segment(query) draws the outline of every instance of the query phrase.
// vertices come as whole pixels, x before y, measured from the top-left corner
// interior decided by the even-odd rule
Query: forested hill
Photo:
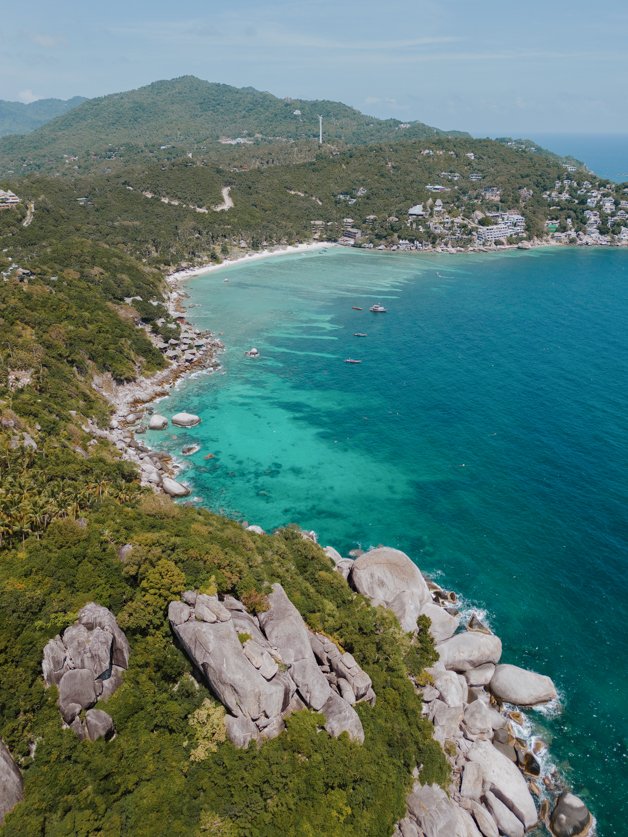
[[[161,156],[194,152],[210,159],[221,149],[220,142],[239,140],[239,144],[308,142],[315,146],[319,133],[319,114],[323,117],[324,142],[354,145],[398,139],[431,138],[447,133],[419,122],[403,123],[393,119],[381,120],[364,114],[339,102],[280,99],[268,93],[203,81],[191,75],[171,80],[159,81],[138,89],[89,100],[27,136],[6,138],[0,142],[0,170],[13,167],[31,169],[53,169],[63,165],[64,158],[84,170],[103,157],[136,156],[143,151],[164,152]]]
[[[30,132],[77,107],[87,99],[77,96],[67,100],[62,100],[53,98],[40,100],[27,104],[19,102],[0,100],[0,136],[25,134]]]

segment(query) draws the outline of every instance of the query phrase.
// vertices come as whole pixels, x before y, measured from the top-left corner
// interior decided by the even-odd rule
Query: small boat
[[[378,303],[377,303],[370,307],[370,312],[377,313],[386,313],[387,309],[382,305]]]
[[[363,309],[362,307],[354,306],[352,306],[352,309],[358,311],[362,311]]]
[[[358,337],[366,337],[369,336],[365,333],[354,333],[353,336]]]
[[[359,364],[363,361],[356,359],[348,358],[343,362],[350,364]]]
[[[260,354],[259,350],[254,347],[244,353],[246,356],[252,358],[257,358],[261,355]]]

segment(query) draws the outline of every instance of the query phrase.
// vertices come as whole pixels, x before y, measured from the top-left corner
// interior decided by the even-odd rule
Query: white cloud
[[[35,33],[30,36],[31,41],[38,46],[48,49],[53,49],[62,46],[66,43],[65,39],[61,37],[43,33]]]
[[[25,104],[29,104],[43,98],[29,89],[19,91],[18,98],[19,101]]]

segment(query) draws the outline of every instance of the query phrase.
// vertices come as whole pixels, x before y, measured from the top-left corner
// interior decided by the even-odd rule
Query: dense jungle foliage
[[[363,228],[365,241],[391,243],[408,234],[407,209],[436,198],[427,185],[445,183],[441,197],[451,215],[470,213],[467,198],[487,213],[496,206],[484,198],[485,186],[500,190],[502,206],[523,212],[531,235],[542,233],[548,208],[542,195],[564,173],[559,160],[549,155],[496,142],[442,135],[432,129],[374,120],[336,103],[281,101],[267,94],[182,79],[86,103],[24,139],[2,141],[1,148],[30,163],[0,184],[17,192],[23,203],[0,212],[0,733],[25,775],[25,800],[6,819],[4,835],[321,835],[388,837],[401,814],[414,767],[420,767],[422,781],[447,784],[448,764],[421,713],[421,701],[413,685],[435,657],[424,619],[417,640],[403,634],[393,617],[352,592],[320,549],[289,528],[260,538],[236,523],[142,490],[137,475],[110,444],[88,432],[88,424],[106,426],[111,408],[92,383],[129,381],[163,368],[166,362],[149,338],[177,331],[165,307],[162,271],[270,244],[310,240],[315,221],[323,239],[336,240],[349,223]],[[173,643],[166,617],[167,602],[189,588],[236,595],[251,607],[263,607],[265,591],[279,580],[312,629],[323,631],[352,654],[373,680],[378,703],[357,707],[367,736],[363,746],[319,732],[321,719],[308,711],[294,714],[280,738],[242,752],[225,741],[220,710]],[[122,686],[104,707],[113,717],[118,734],[113,741],[81,742],[61,725],[54,689],[44,690],[40,661],[45,643],[74,620],[79,609],[92,600],[114,611],[131,643],[130,666]],[[253,146],[210,146],[223,132],[252,133],[263,118],[266,133],[293,131],[295,142],[255,141]],[[312,145],[310,119],[321,112],[337,131],[338,147]],[[217,212],[228,186],[234,206]],[[49,176],[28,170],[47,167],[66,176]],[[113,140],[128,144],[125,151],[108,149]]]
[[[438,136],[445,133],[420,122],[404,123],[394,119],[383,120],[368,116],[339,102],[280,99],[269,93],[203,81],[191,75],[171,80],[159,81],[138,89],[89,100],[25,137],[10,137],[0,142],[0,171],[6,166],[46,169],[58,168],[64,157],[73,157],[81,170],[92,169],[96,161],[120,156],[131,159],[139,153],[150,153],[166,159],[175,154],[193,151],[210,158],[221,139],[242,139],[259,144],[269,140],[284,143],[318,140],[319,133],[319,115],[324,117],[324,142],[355,145],[401,138],[414,139]]]
[[[424,624],[420,641],[403,634],[392,616],[352,592],[320,549],[290,529],[263,538],[244,531],[238,523],[159,497],[140,487],[136,474],[107,442],[96,439],[84,430],[87,420],[107,424],[110,407],[90,384],[96,375],[122,382],[163,367],[164,361],[147,336],[170,318],[163,306],[162,275],[137,258],[151,235],[152,263],[165,263],[164,250],[189,255],[169,212],[182,212],[106,179],[91,184],[88,207],[74,200],[85,185],[40,178],[20,184],[25,199],[35,201],[33,224],[24,228],[25,206],[0,213],[0,586],[0,733],[25,775],[25,800],[5,819],[4,835],[146,835],[165,834],[262,835],[283,834],[389,835],[403,808],[413,769],[418,766],[425,781],[447,783],[448,764],[421,713],[421,702],[412,682],[435,657]],[[167,602],[189,588],[235,594],[252,607],[262,607],[268,584],[279,580],[312,628],[323,631],[356,657],[372,678],[378,697],[376,707],[358,707],[367,738],[363,746],[319,732],[322,718],[306,711],[293,715],[284,734],[262,746],[239,752],[225,739],[220,708],[193,676],[188,659],[174,646],[166,618]],[[74,620],[79,609],[92,600],[115,612],[131,643],[131,661],[123,684],[106,706],[118,731],[113,741],[82,742],[61,726],[54,688],[45,691],[40,663],[45,642]],[[124,561],[117,553],[123,544],[133,545]],[[214,190],[222,182],[214,173]]]

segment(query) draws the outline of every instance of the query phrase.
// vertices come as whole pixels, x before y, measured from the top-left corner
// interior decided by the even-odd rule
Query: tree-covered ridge
[[[431,739],[431,725],[421,717],[421,700],[410,681],[432,657],[403,634],[389,612],[374,608],[351,591],[319,548],[290,529],[271,537],[251,535],[237,524],[200,510],[174,506],[164,498],[143,495],[122,503],[105,500],[82,522],[71,520],[55,522],[40,540],[32,539],[4,553],[0,562],[0,694],[1,734],[25,771],[25,799],[6,820],[5,835],[48,833],[74,835],[163,834],[164,822],[176,834],[272,835],[281,834],[389,835],[402,810],[412,768],[421,764],[423,781],[445,783],[449,772],[440,748]],[[355,657],[371,676],[378,697],[376,707],[358,707],[366,736],[364,746],[319,734],[321,718],[303,711],[289,719],[287,732],[258,748],[240,751],[195,720],[213,704],[206,690],[193,679],[186,657],[174,647],[165,616],[168,602],[188,588],[230,593],[260,608],[270,581],[279,581],[313,629],[322,631]],[[40,659],[45,642],[73,620],[80,607],[92,599],[112,608],[131,643],[130,665],[123,684],[105,706],[116,724],[117,738],[90,744],[61,729],[53,690],[44,691]],[[121,561],[118,549],[123,543],[133,546]]]
[[[194,159],[136,163],[102,174],[52,179],[38,174],[7,182],[24,200],[36,203],[34,222],[25,229],[17,222],[18,212],[0,214],[0,235],[4,246],[31,249],[54,234],[59,225],[71,227],[75,234],[109,244],[151,264],[165,268],[239,248],[309,239],[317,225],[323,224],[323,238],[334,240],[341,236],[347,217],[368,241],[391,242],[410,236],[428,241],[436,238],[428,228],[422,232],[408,226],[408,209],[419,202],[427,207],[440,199],[447,214],[473,223],[473,212],[490,213],[500,208],[520,212],[525,218],[529,237],[544,234],[549,207],[544,195],[566,171],[557,157],[511,147],[495,141],[445,137],[429,140],[375,144],[334,154],[320,152],[315,159],[297,164],[274,164],[250,169],[244,165],[223,166]],[[226,213],[212,210],[222,202],[221,189],[228,186],[235,206]],[[564,207],[556,216],[559,220],[570,213],[582,221],[583,207]],[[499,204],[486,193],[492,189],[499,193]],[[436,194],[429,187],[440,185],[447,190]]]
[[[27,104],[13,101],[0,100],[0,136],[25,134],[37,129],[48,122],[78,106],[87,99],[77,96],[68,100],[52,99],[40,99]]]
[[[319,132],[319,115],[323,117],[324,142],[354,145],[390,140],[435,137],[444,133],[419,122],[403,123],[394,119],[383,120],[368,116],[339,102],[278,98],[250,87],[240,88],[203,81],[191,75],[171,80],[155,82],[139,89],[89,100],[26,137],[8,138],[0,142],[0,170],[12,167],[19,171],[24,162],[28,168],[63,168],[63,157],[79,158],[70,162],[83,170],[91,168],[96,160],[118,156],[132,159],[140,151],[158,153],[162,157],[193,152],[211,160],[220,149],[219,140],[244,140],[255,143],[266,141],[285,143],[306,141],[316,148]]]

